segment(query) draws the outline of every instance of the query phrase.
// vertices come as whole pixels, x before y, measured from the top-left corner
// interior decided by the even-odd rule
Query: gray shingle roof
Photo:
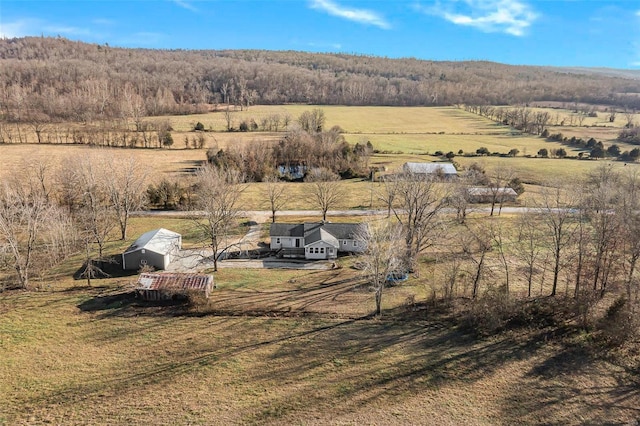
[[[270,236],[275,237],[304,237],[305,241],[305,245],[318,240],[323,235],[322,231],[327,234],[328,240],[354,239],[357,232],[361,225],[360,223],[327,223],[317,222],[315,223],[294,224],[274,223],[270,224]]]

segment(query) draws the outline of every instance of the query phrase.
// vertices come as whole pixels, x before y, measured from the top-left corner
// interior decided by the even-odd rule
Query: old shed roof
[[[165,273],[141,273],[138,279],[136,287],[137,290],[194,290],[207,291],[207,287],[210,287],[213,283],[213,276],[204,274]]]

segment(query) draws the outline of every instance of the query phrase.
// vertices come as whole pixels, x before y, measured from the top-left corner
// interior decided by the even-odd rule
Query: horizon
[[[14,38],[47,36],[115,47],[168,50],[246,50],[291,51],[433,61],[484,61],[510,65],[571,68],[600,68],[624,70],[640,70],[640,4],[617,1],[592,1],[462,0],[426,2],[403,0],[391,2],[334,0],[264,1],[167,0],[157,1],[37,1],[4,0],[0,4],[0,38]]]

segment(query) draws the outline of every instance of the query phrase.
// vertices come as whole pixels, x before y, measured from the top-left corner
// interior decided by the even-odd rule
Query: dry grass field
[[[584,349],[580,335],[556,339],[545,330],[519,331],[481,340],[466,334],[447,320],[447,315],[406,306],[406,295],[420,292],[420,282],[388,289],[384,301],[385,316],[376,320],[366,316],[373,308],[373,295],[346,269],[324,272],[224,270],[217,274],[218,286],[208,307],[150,306],[129,297],[130,279],[106,280],[89,289],[63,279],[51,291],[0,293],[0,423],[9,424],[393,424],[579,424],[628,423],[637,418],[638,390],[633,373]]]
[[[80,254],[35,279],[38,291],[0,291],[0,425],[29,424],[180,424],[382,424],[502,425],[523,424],[633,424],[640,417],[640,388],[637,377],[638,353],[628,352],[620,363],[607,352],[593,350],[589,335],[568,326],[513,329],[488,338],[472,335],[458,322],[457,309],[469,302],[464,296],[451,307],[433,303],[432,298],[441,291],[445,273],[434,265],[446,264],[447,245],[428,252],[409,281],[384,290],[382,318],[373,318],[374,295],[353,267],[353,257],[340,258],[337,269],[325,271],[221,268],[215,275],[217,287],[209,301],[188,305],[144,303],[131,296],[135,275],[94,280],[92,288],[71,278],[83,262]],[[456,156],[455,161],[463,167],[477,162],[490,172],[498,168],[510,168],[528,184],[520,203],[533,201],[539,189],[535,184],[551,179],[575,181],[603,162],[533,158],[540,148],[558,148],[563,145],[516,133],[481,117],[453,108],[324,107],[328,126],[340,125],[350,143],[370,140],[380,152],[369,161],[393,171],[407,161],[432,161],[435,150],[473,152],[480,147],[504,153],[515,147],[521,152],[516,158]],[[208,147],[224,147],[257,139],[277,140],[282,134],[226,133],[223,112],[202,115],[170,117],[176,144],[170,149],[145,150],[105,149],[64,145],[0,145],[0,180],[21,176],[32,159],[48,159],[53,165],[86,155],[135,156],[147,167],[152,181],[167,176],[189,179],[192,172],[206,157],[205,150],[183,149],[182,138],[198,120],[217,131],[206,133]],[[105,251],[116,255],[146,230],[163,227],[182,233],[187,248],[198,241],[190,220],[160,216],[131,218],[128,241],[108,241]],[[376,195],[380,185],[358,179],[342,182],[345,194],[337,209],[383,207]],[[288,114],[293,118],[314,106],[266,106],[233,113],[234,120],[259,119],[270,114]],[[314,209],[306,183],[291,183],[289,209]],[[251,183],[242,196],[243,209],[266,209],[263,184]],[[597,131],[606,142],[616,128],[570,128],[561,130],[565,134]],[[487,282],[498,285],[501,279],[495,251],[487,261],[493,272]],[[507,230],[513,230],[515,216],[502,216]],[[635,168],[639,165],[611,162],[614,168]],[[523,284],[513,282],[513,294],[522,294]],[[484,219],[485,212],[470,214],[470,221]],[[286,221],[313,219],[287,216]],[[457,295],[469,296],[462,285]],[[444,239],[458,230],[452,225]]]

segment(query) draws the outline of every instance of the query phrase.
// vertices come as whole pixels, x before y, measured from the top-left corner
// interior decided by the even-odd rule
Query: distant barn
[[[175,273],[141,273],[138,279],[135,291],[138,296],[144,300],[154,301],[184,298],[192,294],[200,294],[209,299],[212,288],[214,288],[213,275],[197,274]]]
[[[403,170],[405,173],[409,173],[421,175],[427,175],[436,176],[448,179],[451,179],[457,177],[457,171],[455,167],[452,163],[424,162],[408,162],[403,165]]]
[[[144,266],[148,266],[162,270],[166,269],[181,248],[181,235],[175,232],[162,228],[144,233],[122,254],[122,265],[124,270],[137,270]]]

